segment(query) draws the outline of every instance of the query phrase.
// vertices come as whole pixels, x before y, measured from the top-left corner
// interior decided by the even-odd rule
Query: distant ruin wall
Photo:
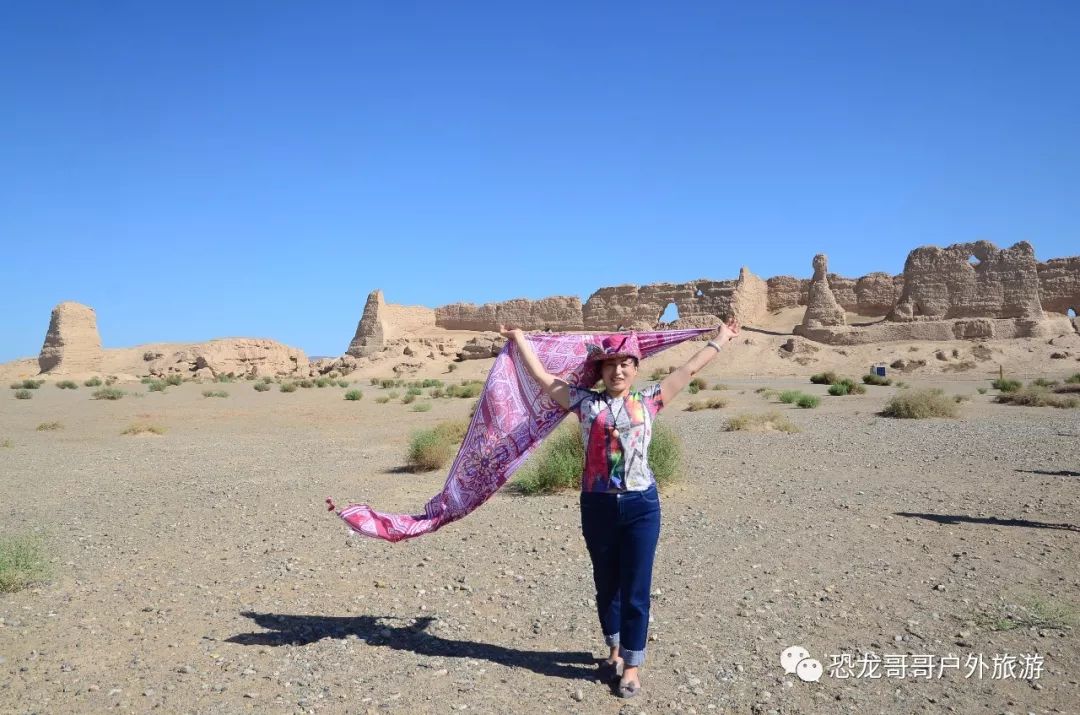
[[[582,305],[577,296],[557,296],[537,300],[517,299],[496,303],[477,305],[466,303],[456,303],[435,308],[435,323],[438,327],[451,330],[496,331],[501,324],[532,331],[549,330],[558,332],[583,330]]]
[[[999,249],[989,241],[950,245],[945,248],[926,246],[914,249],[907,258],[904,271],[904,289],[896,307],[888,316],[891,321],[920,321],[971,318],[1019,319],[1036,320],[1044,316],[1040,300],[1038,272],[1032,245],[1022,241],[1007,249]]]
[[[94,310],[88,306],[73,302],[62,302],[53,309],[43,346],[39,354],[38,362],[41,373],[60,375],[100,371],[103,358],[103,352]]]
[[[607,331],[630,330],[650,330],[662,325],[661,318],[670,305],[674,305],[679,316],[672,326],[708,326],[736,316],[743,324],[755,321],[768,309],[768,286],[764,280],[743,268],[738,279],[719,281],[705,279],[684,283],[661,283],[642,286],[626,285],[601,288],[592,294],[583,306],[584,330]]]
[[[1064,258],[1055,258],[1037,265],[1041,303],[1044,311],[1065,314],[1071,309],[1076,316],[1080,316],[1080,256]]]
[[[367,356],[382,349],[387,342],[409,333],[423,332],[436,327],[435,310],[421,306],[407,306],[388,304],[384,301],[382,290],[376,289],[368,295],[362,316],[345,355],[356,357]]]
[[[847,278],[834,273],[828,274],[827,280],[836,300],[844,310],[864,316],[884,316],[894,308],[902,292],[903,275],[892,276],[883,272],[873,272],[857,279]],[[810,279],[802,279],[789,276],[777,276],[768,279],[768,311],[807,306]]]
[[[1071,322],[1066,317],[1033,320],[1017,319],[996,319],[986,318],[899,322],[885,321],[862,327],[844,326],[813,328],[802,325],[795,326],[794,333],[814,341],[831,345],[852,345],[896,341],[949,341],[963,339],[1049,338],[1069,332],[1072,328]]]

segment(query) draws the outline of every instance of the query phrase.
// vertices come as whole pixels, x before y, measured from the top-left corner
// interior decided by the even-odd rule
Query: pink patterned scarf
[[[492,496],[568,413],[544,392],[528,373],[512,342],[507,341],[490,371],[468,430],[441,492],[429,500],[422,515],[390,514],[378,512],[364,504],[351,504],[337,514],[357,533],[394,542],[432,532],[470,513]],[[599,380],[599,363],[587,361],[587,345],[598,343],[613,334],[566,334],[541,333],[526,336],[547,372],[576,386],[591,387]],[[714,330],[710,328],[637,333],[643,358],[687,340]],[[327,499],[330,509],[334,510],[333,501]]]

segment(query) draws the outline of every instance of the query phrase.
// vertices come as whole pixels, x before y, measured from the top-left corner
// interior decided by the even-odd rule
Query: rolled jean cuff
[[[613,634],[604,636],[605,644],[609,647],[615,647],[619,645],[620,641],[620,633],[617,632]]]
[[[635,667],[643,664],[645,659],[646,651],[645,649],[638,651],[626,649],[620,646],[620,655],[623,659],[625,666],[631,666]]]

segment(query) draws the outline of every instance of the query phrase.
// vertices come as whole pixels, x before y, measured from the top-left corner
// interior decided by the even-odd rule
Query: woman
[[[548,373],[528,344],[521,330],[500,327],[500,334],[514,342],[530,374],[558,404],[579,416],[585,448],[580,504],[583,536],[593,565],[597,610],[609,655],[601,667],[610,678],[621,676],[618,688],[620,697],[634,697],[641,689],[639,670],[645,659],[653,562],[660,529],[660,505],[655,479],[646,461],[654,416],[670,401],[741,331],[735,318],[720,327],[719,335],[659,383],[637,392],[633,387],[641,357],[635,333],[610,336],[601,345],[589,346],[589,359],[600,361],[603,392],[578,388]]]

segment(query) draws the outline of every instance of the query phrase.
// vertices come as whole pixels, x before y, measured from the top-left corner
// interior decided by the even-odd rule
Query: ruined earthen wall
[[[1080,316],[1080,256],[1063,258],[1055,258],[1037,265],[1041,300],[1043,310],[1058,313],[1067,314],[1071,308],[1076,316]]]
[[[583,330],[582,305],[577,296],[557,296],[537,300],[517,299],[496,303],[477,305],[466,303],[456,303],[435,308],[435,325],[445,329],[479,331],[497,331],[500,324],[513,326],[526,330],[578,331]]]
[[[62,302],[52,310],[49,327],[37,362],[41,372],[56,375],[100,372],[103,358],[103,352],[94,310],[88,306],[73,302]]]
[[[1040,319],[1043,315],[1039,292],[1039,276],[1032,246],[1022,241],[1007,249],[999,249],[990,242],[980,242],[957,244],[943,248],[927,246],[914,249],[909,255],[905,264],[903,293],[895,308],[889,315],[890,321],[944,320],[958,318],[1005,318]]]

